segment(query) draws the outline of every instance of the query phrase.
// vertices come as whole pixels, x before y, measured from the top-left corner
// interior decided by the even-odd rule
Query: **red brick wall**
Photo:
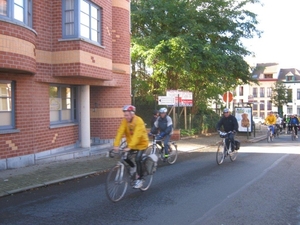
[[[21,132],[8,134],[0,134],[0,159],[35,153],[68,145],[74,144],[79,138],[78,125],[73,126],[56,128],[50,128],[49,101],[49,84],[53,83],[73,85],[91,85],[91,109],[96,101],[100,108],[120,108],[131,102],[130,89],[130,74],[116,73],[110,70],[83,64],[64,64],[52,65],[48,63],[37,63],[30,57],[7,52],[0,52],[0,80],[12,80],[16,81],[15,99],[16,127]],[[113,60],[113,63],[130,64],[130,57],[129,52],[130,44],[129,21],[128,11],[117,7],[112,8],[111,0],[94,0],[93,2],[103,8],[102,35],[102,47],[78,40],[72,41],[61,41],[62,35],[61,23],[62,25],[61,1],[33,1],[33,31],[15,24],[0,21],[0,34],[14,37],[28,41],[34,45],[38,51],[59,52],[57,51],[80,50]],[[91,136],[103,139],[110,139],[114,137],[121,118],[100,118],[91,120]],[[114,86],[103,86],[104,79],[112,82]],[[6,141],[11,141],[19,149],[13,150]],[[31,72],[27,74],[21,71]]]

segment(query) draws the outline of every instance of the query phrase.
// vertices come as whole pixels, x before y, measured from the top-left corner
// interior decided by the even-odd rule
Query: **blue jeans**
[[[168,144],[170,140],[171,135],[165,135],[164,138],[163,143],[164,141],[165,154],[169,154],[169,150],[168,152],[169,148],[169,145]],[[158,142],[158,143],[162,148],[161,143],[161,142]],[[158,139],[158,138],[155,140],[160,140],[162,139]],[[157,137],[159,137],[158,135]]]
[[[268,129],[270,129],[273,135],[274,135],[275,132],[274,125],[270,125],[269,124]]]

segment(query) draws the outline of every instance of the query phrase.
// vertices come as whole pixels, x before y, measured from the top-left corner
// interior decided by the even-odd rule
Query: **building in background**
[[[56,160],[86,156],[97,153],[98,148],[112,141],[119,123],[123,115],[120,107],[131,102],[130,63],[130,0],[63,0],[59,1],[3,0],[0,3],[0,170],[19,167]]]

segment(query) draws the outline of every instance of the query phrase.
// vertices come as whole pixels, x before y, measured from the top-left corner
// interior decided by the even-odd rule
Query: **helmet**
[[[154,110],[153,113],[153,115],[155,115],[160,112],[158,110]]]
[[[229,112],[229,109],[227,108],[226,107],[223,111],[223,113],[225,113]]]
[[[160,110],[159,108],[159,113],[167,113],[167,108],[161,108]]]
[[[128,111],[135,112],[136,110],[135,106],[131,105],[125,105],[122,110],[123,112]]]

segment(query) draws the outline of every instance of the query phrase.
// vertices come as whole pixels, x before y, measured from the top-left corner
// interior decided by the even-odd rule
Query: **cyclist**
[[[130,165],[130,172],[132,173],[137,172],[137,178],[134,185],[134,188],[141,188],[143,184],[143,179],[142,158],[143,154],[147,148],[149,141],[144,121],[139,117],[135,114],[136,108],[132,105],[125,105],[122,109],[124,113],[124,117],[118,129],[113,146],[114,146],[114,151],[118,151],[121,139],[125,135],[128,147],[125,148],[124,151],[137,151],[135,159],[137,169],[134,164],[128,157],[125,161]]]
[[[157,119],[159,115],[159,111],[158,110],[154,110],[153,113],[153,115],[150,121],[150,127],[152,128],[154,125],[154,123]]]
[[[236,116],[231,115],[229,109],[227,108],[226,107],[223,111],[223,115],[222,117],[217,124],[216,129],[217,127],[218,133],[223,125],[223,127],[224,131],[228,133],[228,132],[232,132],[234,133],[230,133],[228,137],[231,143],[231,149],[229,149],[229,153],[233,152],[234,150],[234,134],[237,132],[238,128],[238,123],[236,118],[234,117]],[[228,144],[230,143],[225,143]]]
[[[277,120],[275,115],[274,115],[272,111],[270,111],[268,115],[265,119],[265,123],[268,125],[271,130],[271,135],[274,135],[275,131],[274,129],[275,129],[274,127],[276,123],[276,119]]]
[[[160,140],[164,139],[165,155],[164,154],[165,161],[169,156],[169,149],[168,144],[170,140],[173,130],[173,123],[171,117],[167,115],[167,108],[163,108],[159,109],[159,115],[158,119],[154,122],[154,125],[151,130],[151,133],[157,133],[159,130],[159,134],[160,135],[156,136],[156,140]],[[163,148],[161,142],[157,142],[162,148]]]
[[[280,118],[279,114],[276,114],[276,129],[278,129],[281,134],[282,130],[282,121],[283,123],[281,116]]]
[[[299,122],[298,117],[297,119],[297,115],[291,115],[290,121],[289,122],[289,126],[292,127],[290,128],[295,130],[296,139],[297,137],[298,139],[297,133]]]

